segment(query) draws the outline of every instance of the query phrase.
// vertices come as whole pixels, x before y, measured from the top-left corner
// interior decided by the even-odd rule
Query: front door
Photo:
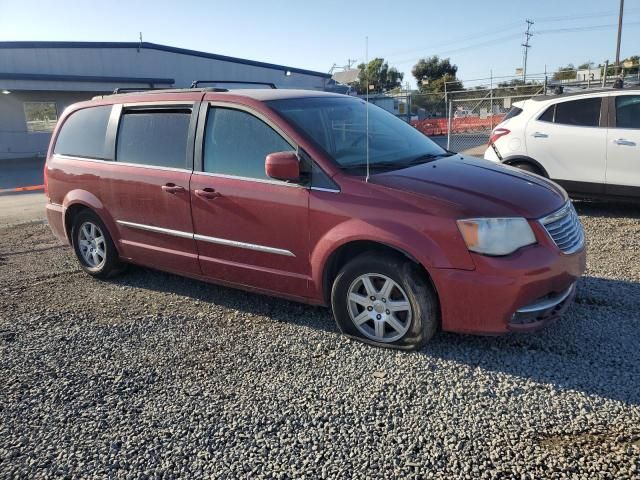
[[[116,223],[120,234],[119,247],[122,255],[138,263],[179,273],[196,274],[200,272],[192,229],[190,210],[189,182],[191,177],[192,151],[188,145],[189,132],[195,124],[195,117],[192,113],[193,105],[158,105],[152,104],[122,109],[116,139],[116,155],[114,167],[106,178],[102,178],[106,206]]]
[[[574,100],[566,100],[550,106],[538,117],[529,121],[526,127],[526,144],[528,155],[540,163],[547,171],[550,178],[557,181],[570,190],[575,192],[596,193],[604,191],[606,160],[606,117],[601,120],[602,112],[602,98],[594,97]]]
[[[268,153],[295,150],[292,142],[286,140],[281,132],[264,117],[257,113],[246,109],[211,106],[206,113],[206,121],[200,128],[198,144],[203,146],[201,171],[194,171],[191,181],[191,197],[194,231],[202,272],[211,278],[259,289],[297,297],[307,297],[310,284],[308,212],[308,189],[298,185],[270,179],[265,174],[265,158]]]
[[[640,95],[619,95],[611,98],[615,114],[615,121],[612,127],[608,129],[607,144],[607,155],[606,190],[608,194],[640,197]]]

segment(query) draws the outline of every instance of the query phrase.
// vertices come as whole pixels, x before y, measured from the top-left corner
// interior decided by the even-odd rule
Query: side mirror
[[[267,155],[265,161],[265,172],[268,177],[280,180],[289,181],[295,181],[300,179],[300,163],[296,152],[290,151],[285,151],[283,152],[277,152]]]

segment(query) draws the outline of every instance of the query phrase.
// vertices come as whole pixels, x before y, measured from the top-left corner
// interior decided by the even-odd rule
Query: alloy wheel
[[[98,269],[102,267],[106,260],[106,248],[105,237],[99,226],[91,222],[84,222],[80,227],[78,235],[79,250],[86,264],[91,268]]]
[[[408,297],[400,285],[390,278],[384,275],[373,273],[368,273],[359,276],[354,280],[349,288],[347,302],[349,315],[357,329],[368,338],[377,342],[388,343],[396,341],[402,338],[410,328],[412,317],[412,309]]]

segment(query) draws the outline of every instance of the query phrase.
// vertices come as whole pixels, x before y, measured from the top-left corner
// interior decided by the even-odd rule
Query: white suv
[[[583,197],[615,196],[640,199],[640,89],[606,90],[550,96],[542,96],[516,103],[503,120],[492,132],[484,158],[490,160],[514,166],[552,179],[563,186],[572,196]]]

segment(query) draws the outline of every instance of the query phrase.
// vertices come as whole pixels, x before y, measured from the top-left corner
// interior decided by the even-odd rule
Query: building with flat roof
[[[0,42],[0,159],[40,156],[46,153],[51,133],[60,114],[70,104],[90,98],[98,94],[113,92],[117,88],[152,88],[189,87],[194,80],[214,80],[223,82],[200,85],[228,87],[223,81],[268,83],[280,88],[330,90],[336,85],[329,74],[297,68],[144,42]]]

